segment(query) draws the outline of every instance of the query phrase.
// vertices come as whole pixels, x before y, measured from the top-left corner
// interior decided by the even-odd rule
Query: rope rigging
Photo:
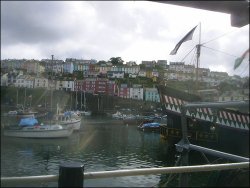
[[[194,46],[188,53],[181,61],[181,62],[193,51],[196,46]]]
[[[205,42],[200,45],[203,45],[213,41],[223,37],[231,33],[236,31],[237,30],[232,30],[234,31],[231,31],[222,35],[219,36],[215,38]]]
[[[212,50],[223,53],[230,56],[237,58],[238,56],[233,55],[226,52],[220,51],[221,50],[217,50],[213,48],[211,48],[203,45],[201,46],[209,49]]]

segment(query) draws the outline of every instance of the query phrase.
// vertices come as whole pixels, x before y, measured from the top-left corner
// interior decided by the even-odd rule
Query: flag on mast
[[[197,25],[185,35],[184,38],[183,38],[179,41],[175,47],[171,52],[170,55],[175,55],[177,52],[182,43],[188,41],[188,40],[192,40],[192,37],[195,30],[197,26]]]
[[[240,57],[235,60],[234,69],[234,70],[240,66],[240,65],[247,55],[248,53],[249,55],[249,49],[247,50],[243,53],[241,57]]]

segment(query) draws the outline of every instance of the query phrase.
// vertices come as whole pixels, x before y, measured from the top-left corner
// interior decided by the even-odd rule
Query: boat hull
[[[92,112],[90,111],[82,111],[79,113],[83,116],[91,116],[92,114]]]
[[[80,130],[81,124],[81,120],[79,119],[75,119],[77,120],[73,120],[61,121],[59,124],[65,127],[70,128],[72,127],[74,131],[76,131]]]
[[[160,132],[160,128],[158,127],[143,127],[145,128],[139,127],[138,129],[144,132]]]
[[[72,134],[73,130],[74,129],[70,129],[46,130],[37,129],[26,130],[21,129],[17,130],[4,130],[4,136],[14,137],[29,138],[61,138],[68,137]]]
[[[239,129],[223,125],[217,124],[216,129],[213,131],[209,130],[213,123],[207,121],[196,120],[196,125],[191,128],[189,119],[187,123],[188,133],[188,138],[191,143],[194,144],[213,149],[219,150],[237,155],[240,155],[248,157],[249,155],[249,130],[245,129]],[[170,145],[174,145],[179,142],[182,138],[181,116],[179,114],[169,113],[168,111],[168,126],[160,126],[160,133],[162,137],[167,140]]]

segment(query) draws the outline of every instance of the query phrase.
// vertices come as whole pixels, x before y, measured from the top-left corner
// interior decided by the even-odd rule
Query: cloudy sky
[[[249,47],[249,25],[239,28],[231,27],[229,14],[171,5],[147,1],[102,1],[74,1],[76,2],[68,1],[22,1],[1,1],[1,59],[42,59],[51,58],[52,53],[56,59],[64,60],[68,58],[92,59],[108,61],[112,57],[120,57],[125,61],[135,61],[138,65],[143,60],[167,60],[168,62],[179,61],[183,61],[187,64],[194,64],[194,47],[199,41],[199,27],[194,31],[193,39],[182,44],[176,55],[169,55],[177,43],[195,26],[201,23],[201,43],[205,43],[201,51],[200,67],[208,68],[212,71],[223,71],[227,72],[231,75],[249,75],[249,56],[245,59],[240,67],[234,71],[233,67],[235,59],[243,54]]]

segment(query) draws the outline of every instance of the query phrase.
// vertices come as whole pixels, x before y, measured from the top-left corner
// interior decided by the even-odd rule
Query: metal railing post
[[[189,156],[189,147],[184,147],[189,145],[189,143],[187,129],[187,123],[186,112],[186,108],[184,107],[182,107],[181,112],[181,117],[182,135],[182,140],[176,145],[176,147],[177,151],[181,152],[181,166],[188,166]],[[179,186],[182,187],[187,187],[188,185],[188,174],[186,173],[180,173],[179,178],[180,176],[179,182]],[[178,144],[181,146],[182,147],[178,147]]]
[[[60,164],[59,170],[58,187],[83,187],[84,181],[84,165],[80,164],[82,163],[74,162],[67,162],[69,163],[64,163]]]

